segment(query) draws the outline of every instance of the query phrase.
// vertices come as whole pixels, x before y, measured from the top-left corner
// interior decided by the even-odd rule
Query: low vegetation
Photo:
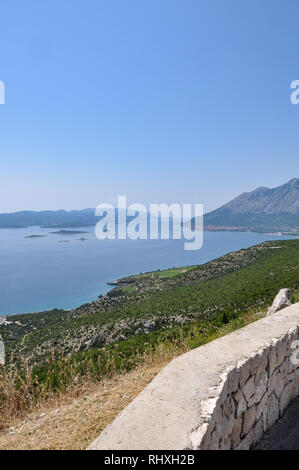
[[[218,338],[261,318],[265,314],[251,312],[217,328],[203,328],[200,336],[195,333],[185,336],[182,330],[176,340],[172,334],[153,342],[149,340],[136,350],[133,342],[125,341],[120,349],[116,344],[113,350],[108,348],[101,351],[92,350],[88,353],[72,356],[48,363],[43,369],[43,375],[36,376],[37,370],[25,362],[18,368],[11,366],[9,368],[0,370],[0,388],[2,401],[0,403],[0,449],[85,449],[114,418],[153,378],[170,360],[186,352],[190,349]],[[105,368],[101,367],[103,356],[105,360]]]
[[[6,345],[7,363],[0,371],[0,428],[7,429],[15,419],[19,419],[25,414],[55,402],[63,396],[79,397],[86,392],[86,386],[91,387],[130,373],[144,365],[165,363],[174,357],[243,326],[261,317],[281,287],[289,287],[293,292],[293,301],[299,301],[299,240],[295,240],[269,242],[230,254],[201,266],[178,268],[133,276],[116,281],[114,289],[94,303],[85,305],[71,312],[56,311],[8,317],[8,324],[0,326],[0,332]]]

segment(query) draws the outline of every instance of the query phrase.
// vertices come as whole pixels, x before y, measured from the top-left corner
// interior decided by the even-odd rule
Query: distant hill
[[[95,208],[86,208],[88,209],[65,211],[66,210],[50,211],[42,211],[38,212],[34,211],[25,211],[10,213],[0,213],[0,228],[24,228],[32,226],[37,226],[45,228],[70,228],[94,226],[102,218],[95,215]],[[116,221],[117,224],[118,210],[116,207],[115,211]],[[133,216],[128,216],[127,221],[133,220]]]
[[[83,210],[77,210],[67,211],[63,210],[53,211],[42,211],[38,212],[32,211],[26,211],[11,213],[4,213],[0,214],[0,228],[22,228],[32,226],[39,226],[47,228],[79,227],[95,225],[99,219],[99,217],[95,217],[95,209],[85,209]]]
[[[246,230],[262,232],[268,232],[299,233],[299,179],[295,178],[283,185],[272,189],[264,187],[260,187],[251,192],[244,193],[216,210],[209,213],[204,216],[204,226],[206,230]]]
[[[295,178],[283,185],[272,189],[260,187],[253,191],[244,193],[216,210],[204,215],[204,230],[223,230],[269,232],[280,232],[290,234],[299,234],[299,179]],[[53,211],[26,211],[0,214],[0,228],[22,228],[32,226],[38,226],[46,228],[68,228],[93,226],[101,219],[95,216],[95,209],[89,209],[67,211],[63,210]]]

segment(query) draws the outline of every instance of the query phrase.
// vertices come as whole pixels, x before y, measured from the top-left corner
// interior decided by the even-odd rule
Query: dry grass
[[[9,429],[1,430],[0,435],[0,449],[5,450],[76,450],[85,449],[117,415],[122,409],[136,397],[155,376],[170,360],[178,354],[178,350],[165,350],[162,346],[155,354],[145,357],[143,363],[130,372],[116,375],[97,383],[87,379],[84,381],[84,385],[79,385],[45,402],[41,402],[34,410],[25,417],[11,420]]]
[[[181,343],[165,347],[162,343],[153,353],[145,355],[139,365],[130,372],[121,374],[117,373],[110,377],[95,383],[92,378],[84,377],[82,382],[69,387],[58,395],[53,394],[46,399],[33,401],[28,408],[27,412],[21,407],[21,396],[12,398],[4,410],[7,415],[6,422],[11,427],[0,430],[0,449],[7,450],[41,450],[74,450],[85,449],[115,417],[122,409],[136,397],[155,376],[171,359],[187,351],[186,345],[183,340]],[[207,339],[207,342],[229,333],[236,329],[261,318],[265,314],[252,312],[245,315],[238,321],[223,326]],[[27,391],[27,384],[23,384]],[[30,385],[29,374],[28,379]]]
[[[102,361],[99,360],[94,370],[95,363],[89,358],[78,358],[73,361],[71,355],[62,358],[54,371],[50,367],[41,381],[33,371],[32,367],[26,362],[17,366],[11,361],[7,367],[0,368],[0,432],[7,431],[10,427],[15,427],[15,423],[32,414],[38,415],[42,414],[45,407],[57,409],[60,402],[75,400],[89,393],[91,389],[98,388],[108,383],[112,385],[113,381],[126,376],[125,367],[118,369],[116,363],[116,356],[108,350],[106,356],[105,371],[103,375],[99,375],[99,371],[104,367]],[[154,368],[159,364],[165,364],[177,355],[187,350],[182,340],[171,342],[159,343],[153,347],[148,344],[143,352],[136,350],[131,362],[129,356],[126,360],[125,366],[129,366],[137,370],[140,365],[144,370]],[[83,365],[84,372],[78,371],[78,367]],[[54,383],[52,380],[55,374]]]
[[[85,393],[81,397],[75,398],[65,395],[50,406],[45,405],[40,407],[36,412],[27,416],[25,420],[17,420],[12,423],[13,428],[0,434],[0,449],[37,450],[43,449],[54,450],[74,450],[85,449],[115,417],[123,408],[135,398],[162,368],[166,363],[159,362],[148,367],[139,367],[129,373],[95,384],[89,384]]]

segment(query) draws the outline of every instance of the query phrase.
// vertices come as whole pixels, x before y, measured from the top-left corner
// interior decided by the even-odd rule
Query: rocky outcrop
[[[285,289],[281,289],[275,298],[272,305],[268,310],[267,315],[271,315],[291,305],[291,293],[290,289],[284,288]]]

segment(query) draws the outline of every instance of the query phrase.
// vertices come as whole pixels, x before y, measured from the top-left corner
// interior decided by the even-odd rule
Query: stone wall
[[[90,447],[90,449],[123,449],[127,450],[140,449],[199,449],[248,449],[258,442],[262,435],[282,414],[292,399],[299,395],[299,303],[292,306],[210,343],[187,353],[172,361],[167,365],[135,400],[123,410],[113,422]]]
[[[291,329],[279,339],[274,339],[270,345],[262,348],[250,357],[243,360],[226,372],[224,379],[216,396],[202,403],[202,414],[201,419],[203,423],[198,429],[191,434],[192,448],[197,449],[234,449],[243,450],[248,449],[260,440],[264,432],[270,428],[278,419],[292,400],[299,395],[299,372],[296,348],[299,335],[299,326]]]

